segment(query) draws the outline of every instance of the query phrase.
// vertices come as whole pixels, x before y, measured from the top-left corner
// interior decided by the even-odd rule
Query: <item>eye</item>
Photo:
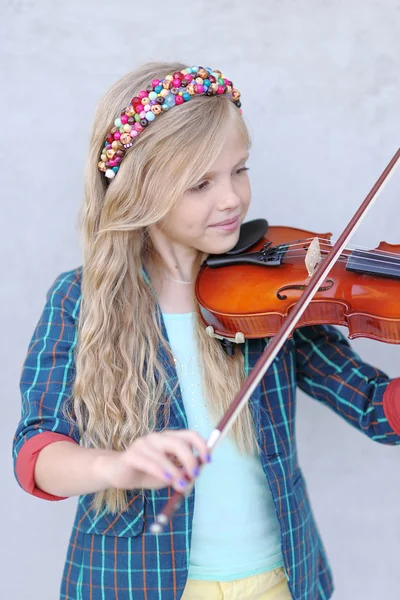
[[[247,167],[243,167],[239,169],[236,172],[237,176],[238,175],[249,170],[249,168]]]
[[[207,179],[196,186],[189,189],[189,192],[198,192],[202,191],[208,187],[209,183],[209,182]]]

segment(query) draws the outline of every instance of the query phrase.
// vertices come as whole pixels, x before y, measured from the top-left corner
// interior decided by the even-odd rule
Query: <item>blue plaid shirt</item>
[[[281,542],[289,588],[294,600],[325,600],[331,596],[333,588],[330,570],[310,505],[307,488],[298,463],[295,433],[296,387],[331,408],[355,427],[377,442],[399,445],[400,438],[390,426],[383,408],[383,396],[390,382],[385,374],[361,361],[338,330],[329,326],[300,328],[284,346],[252,395],[250,403],[261,451],[260,457],[266,483],[270,487],[281,530]],[[132,490],[125,510],[114,515],[103,512],[95,518],[91,509],[92,495],[80,496],[67,555],[60,595],[61,600],[178,600],[182,595],[188,572],[195,489],[184,501],[165,532],[157,537],[150,533],[149,526],[172,492],[171,487],[157,491],[146,491],[144,497]],[[74,374],[74,361],[81,294],[81,268],[59,276],[49,291],[45,308],[31,340],[21,379],[22,413],[14,441],[14,455],[18,479],[18,460],[32,448],[39,448],[41,438],[61,439],[63,435],[79,444],[79,431],[64,418],[62,408],[71,391]],[[173,398],[168,428],[173,429],[187,428],[187,422],[179,387]],[[251,371],[268,340],[247,340],[243,347],[247,374]],[[164,351],[159,350],[173,387],[177,380],[175,367]],[[20,475],[19,481],[24,488],[43,497],[51,497],[22,483]]]

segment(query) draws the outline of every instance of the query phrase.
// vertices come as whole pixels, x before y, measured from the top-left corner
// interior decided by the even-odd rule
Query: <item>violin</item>
[[[331,233],[320,234],[292,227],[275,226],[269,227],[266,221],[257,220],[245,224],[248,230],[245,237],[251,237],[249,227],[254,223],[255,232],[259,231],[263,223],[266,233],[245,251],[209,256],[201,268],[195,283],[196,297],[200,305],[201,317],[210,336],[242,343],[245,338],[258,338],[275,336],[287,316],[297,303],[308,284],[316,266],[332,250]],[[370,250],[355,248],[346,248],[340,255],[327,276],[316,292],[296,327],[321,324],[329,324],[347,326],[350,338],[364,337],[395,344],[400,343],[400,245],[381,242],[377,248]]]
[[[382,242],[377,249],[369,251],[346,250],[349,240],[360,224],[400,160],[400,147],[334,244],[330,243],[330,235],[309,237],[310,232],[287,228],[272,228],[266,232],[267,238],[260,241],[257,248],[248,253],[232,250],[221,264],[221,256],[212,258],[201,269],[195,285],[196,295],[202,304],[201,313],[204,320],[210,319],[214,323],[209,325],[217,337],[222,333],[235,334],[234,342],[244,341],[243,328],[249,337],[272,337],[227,410],[206,440],[211,453],[227,433],[282,347],[295,328],[305,324],[326,323],[347,324],[351,337],[364,336],[394,343],[399,341],[399,316],[392,294],[398,291],[399,247]],[[160,534],[181,503],[184,494],[175,491],[149,528],[153,534]],[[199,469],[204,467],[198,459]],[[261,277],[261,270],[268,275]]]

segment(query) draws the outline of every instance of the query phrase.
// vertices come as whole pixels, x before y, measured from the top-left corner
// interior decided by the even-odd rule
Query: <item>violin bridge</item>
[[[310,244],[305,257],[305,265],[310,278],[313,274],[316,267],[322,258],[318,237],[315,237]]]

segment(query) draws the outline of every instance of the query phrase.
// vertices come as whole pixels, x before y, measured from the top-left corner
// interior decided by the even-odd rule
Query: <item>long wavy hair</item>
[[[72,407],[85,446],[123,451],[137,438],[168,425],[168,413],[171,400],[165,369],[159,358],[159,345],[163,344],[169,355],[171,351],[162,334],[157,299],[142,270],[147,260],[162,262],[151,242],[147,228],[161,222],[172,211],[184,192],[202,178],[220,154],[228,128],[236,127],[249,147],[250,141],[247,129],[238,109],[224,96],[196,96],[190,101],[163,114],[140,135],[122,162],[117,176],[108,185],[97,167],[105,137],[123,108],[154,79],[162,79],[166,74],[184,69],[185,65],[177,63],[154,62],[145,65],[116,82],[100,102],[95,115],[85,176],[85,197],[82,213],[83,260],[82,297]],[[227,407],[244,380],[244,359],[242,350],[237,349],[233,357],[227,356],[218,341],[209,337],[197,314],[195,329],[202,368],[205,396],[216,419]],[[251,452],[256,448],[253,423],[250,411],[247,407],[239,417],[232,434],[242,452]],[[122,490],[106,490],[95,495],[94,506],[97,511],[105,507],[111,512],[122,510],[126,504],[126,492]],[[199,267],[204,257],[199,255]]]

